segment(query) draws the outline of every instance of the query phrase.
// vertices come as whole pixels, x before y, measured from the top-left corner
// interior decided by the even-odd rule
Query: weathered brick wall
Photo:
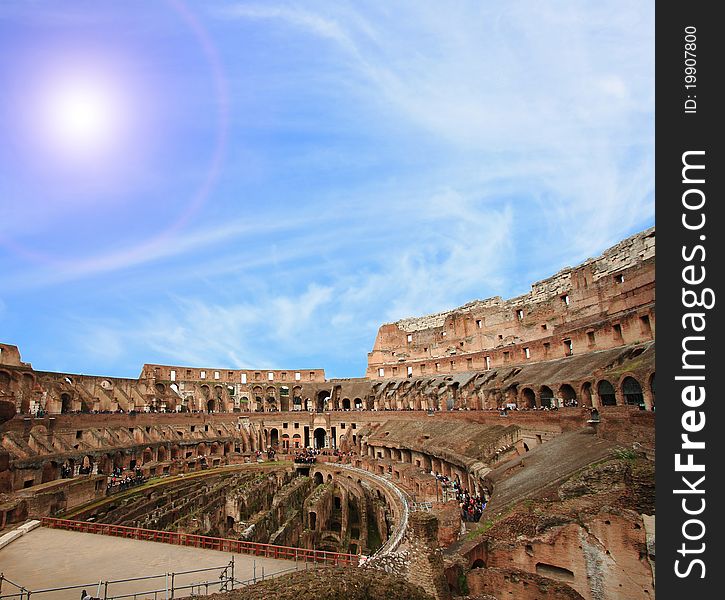
[[[565,355],[564,338],[570,339],[577,354],[654,339],[654,228],[631,237],[610,249],[597,259],[590,260],[573,269],[567,268],[550,278],[534,284],[528,294],[507,300],[498,297],[469,303],[453,310],[383,325],[379,331],[372,351],[368,357],[367,377],[382,379],[406,377],[411,369],[414,375],[444,373],[500,366],[507,362],[513,364]]]

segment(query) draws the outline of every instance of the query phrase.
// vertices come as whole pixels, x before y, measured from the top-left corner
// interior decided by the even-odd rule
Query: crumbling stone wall
[[[494,368],[566,356],[572,352],[580,354],[654,339],[654,271],[655,240],[653,228],[629,238],[606,251],[596,259],[591,259],[574,269],[566,268],[549,279],[533,284],[530,293],[505,301],[498,297],[469,303],[454,310],[399,321],[381,326],[372,351],[368,357],[367,377],[380,379],[441,374]]]

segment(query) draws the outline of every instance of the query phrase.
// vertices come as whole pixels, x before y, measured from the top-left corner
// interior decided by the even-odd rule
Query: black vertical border
[[[725,509],[722,490],[725,450],[720,442],[725,436],[722,405],[725,399],[719,397],[720,373],[723,369],[721,304],[725,303],[723,281],[723,237],[719,207],[725,200],[722,191],[723,170],[720,111],[725,110],[719,79],[723,76],[723,23],[715,14],[720,3],[698,0],[659,2],[656,7],[656,137],[657,315],[660,326],[657,338],[657,381],[659,401],[656,405],[656,486],[656,594],[659,599],[695,600],[721,597],[723,532],[721,515]],[[705,441],[706,449],[695,453],[697,462],[705,461],[705,512],[697,517],[690,517],[683,512],[681,495],[672,491],[686,487],[675,469],[675,454],[682,453],[682,414],[689,409],[681,401],[683,383],[674,379],[681,372],[683,336],[694,334],[682,326],[683,314],[694,309],[706,313],[705,343],[706,357],[705,376],[706,400],[700,408],[705,414],[705,429],[691,438]],[[704,150],[705,184],[698,186],[706,195],[705,214],[707,223],[701,231],[689,231],[682,225],[682,194],[689,186],[682,183],[682,154],[694,150]],[[683,248],[690,250],[698,243],[705,247],[706,255],[703,263],[706,270],[706,280],[701,286],[685,286],[696,291],[709,287],[715,292],[716,304],[711,310],[683,308]],[[696,89],[685,89],[685,29],[688,25],[696,28]],[[681,529],[687,518],[700,518],[707,528],[704,538],[698,542],[686,540]],[[705,564],[704,579],[700,566],[693,567],[689,576],[682,578],[675,574],[675,561],[679,559],[681,571],[686,571],[689,559],[701,558]],[[702,554],[679,555],[683,542],[696,549],[703,541],[706,548]],[[697,103],[697,112],[685,114],[685,101],[690,94]],[[692,508],[698,506],[700,495],[690,495]],[[691,526],[689,533],[696,534],[697,526]]]

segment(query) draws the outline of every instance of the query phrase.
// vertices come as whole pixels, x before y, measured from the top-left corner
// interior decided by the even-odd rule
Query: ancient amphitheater
[[[379,586],[387,598],[641,599],[654,597],[655,231],[651,229],[630,237],[597,257],[532,285],[530,293],[516,298],[473,301],[455,310],[381,325],[363,379],[327,379],[323,369],[231,370],[219,366],[144,365],[137,380],[40,371],[23,361],[16,345],[0,344],[0,536],[33,518],[43,525],[35,532],[58,529],[92,532],[110,547],[125,537],[322,565],[311,577],[307,570],[230,593],[235,598],[369,597],[350,590]],[[15,554],[16,540],[0,550],[0,572]],[[92,563],[86,566],[87,579],[96,580]]]

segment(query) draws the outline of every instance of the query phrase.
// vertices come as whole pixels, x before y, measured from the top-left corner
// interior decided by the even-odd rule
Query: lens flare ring
[[[95,265],[119,265],[136,262],[138,258],[160,246],[183,228],[204,204],[218,178],[226,148],[228,130],[228,99],[225,76],[216,49],[203,26],[182,0],[164,0],[164,4],[181,20],[193,35],[204,57],[211,74],[217,106],[215,142],[203,179],[171,222],[154,237],[121,251],[105,255],[97,255],[86,260],[68,259],[31,249],[0,233],[0,244],[7,247],[17,255],[32,261],[46,263],[55,267],[71,267],[71,271],[84,272],[84,265],[93,270]],[[93,157],[111,146],[123,127],[123,112],[119,107],[119,99],[125,95],[112,84],[82,79],[58,82],[47,98],[45,119],[52,142],[70,152],[69,160]]]

